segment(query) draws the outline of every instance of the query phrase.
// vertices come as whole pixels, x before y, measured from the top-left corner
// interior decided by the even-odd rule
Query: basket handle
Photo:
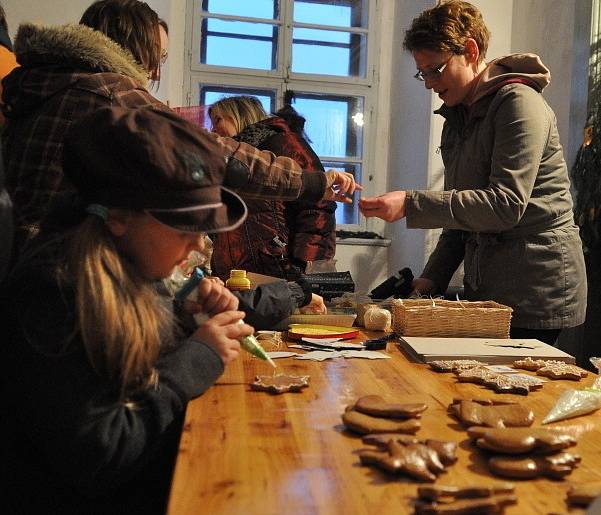
[[[466,309],[466,308],[462,303],[459,298],[458,293],[456,293],[456,300],[460,305],[462,308]]]

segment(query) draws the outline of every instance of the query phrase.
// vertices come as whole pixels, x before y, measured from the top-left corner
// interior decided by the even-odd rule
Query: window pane
[[[224,14],[243,17],[251,17],[276,19],[279,11],[279,0],[203,0],[202,9],[207,12],[219,14]]]
[[[336,224],[359,224],[358,194],[353,195],[353,202],[349,204],[338,203],[336,211]],[[361,165],[353,163],[328,162],[324,161],[322,164],[326,170],[331,169],[348,172],[353,174],[357,182],[361,182]]]
[[[267,70],[276,68],[276,59],[278,30],[276,26],[267,24],[230,21],[214,19],[203,19],[202,23],[201,52],[201,63],[205,64]]]
[[[363,97],[350,97],[331,95],[321,95],[296,93],[294,107],[300,114],[306,118],[305,131],[312,141],[312,145],[317,155],[335,157],[362,156],[363,119]]]
[[[367,46],[367,39],[365,35],[345,32],[294,28],[293,34],[292,72],[344,76],[359,76],[364,77],[366,72]]]
[[[351,0],[339,2],[334,2],[330,0],[324,0],[321,2],[311,1],[295,0],[294,5],[294,22],[336,26],[341,27],[367,27],[367,2],[364,0]]]

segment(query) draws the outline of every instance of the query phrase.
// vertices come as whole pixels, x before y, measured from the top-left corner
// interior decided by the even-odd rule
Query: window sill
[[[376,239],[354,238],[337,238],[336,241],[337,246],[341,246],[345,245],[350,246],[367,246],[388,247],[392,244],[390,239]]]

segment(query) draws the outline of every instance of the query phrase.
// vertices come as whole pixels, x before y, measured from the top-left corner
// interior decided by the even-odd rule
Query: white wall
[[[50,25],[77,22],[87,7],[92,3],[91,0],[54,0],[50,1],[40,0],[30,1],[18,0],[2,0],[2,4],[5,10],[11,36],[14,36],[18,25],[23,22],[37,22]]]
[[[592,0],[514,0],[515,8],[511,38],[511,52],[532,52],[538,54],[551,71],[551,82],[544,92],[546,100],[554,110],[557,117],[559,131],[568,167],[572,166],[583,136],[583,129],[586,117],[588,81],[588,60],[590,49],[590,25]]]

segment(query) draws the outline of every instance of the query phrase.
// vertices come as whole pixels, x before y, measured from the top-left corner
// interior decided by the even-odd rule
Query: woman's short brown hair
[[[155,80],[159,79],[161,59],[161,49],[159,27],[159,18],[157,14],[147,3],[136,0],[98,0],[88,7],[82,16],[80,23],[101,32],[124,48],[130,51],[137,62],[147,70],[151,79]]]
[[[403,45],[405,49],[412,52],[418,50],[430,50],[440,52],[450,52],[460,55],[464,54],[466,42],[470,38],[475,39],[480,52],[479,61],[483,60],[486,54],[490,37],[490,32],[484,22],[481,12],[473,5],[467,2],[455,0],[441,1],[434,7],[423,12],[413,20],[410,28],[406,31]]]

